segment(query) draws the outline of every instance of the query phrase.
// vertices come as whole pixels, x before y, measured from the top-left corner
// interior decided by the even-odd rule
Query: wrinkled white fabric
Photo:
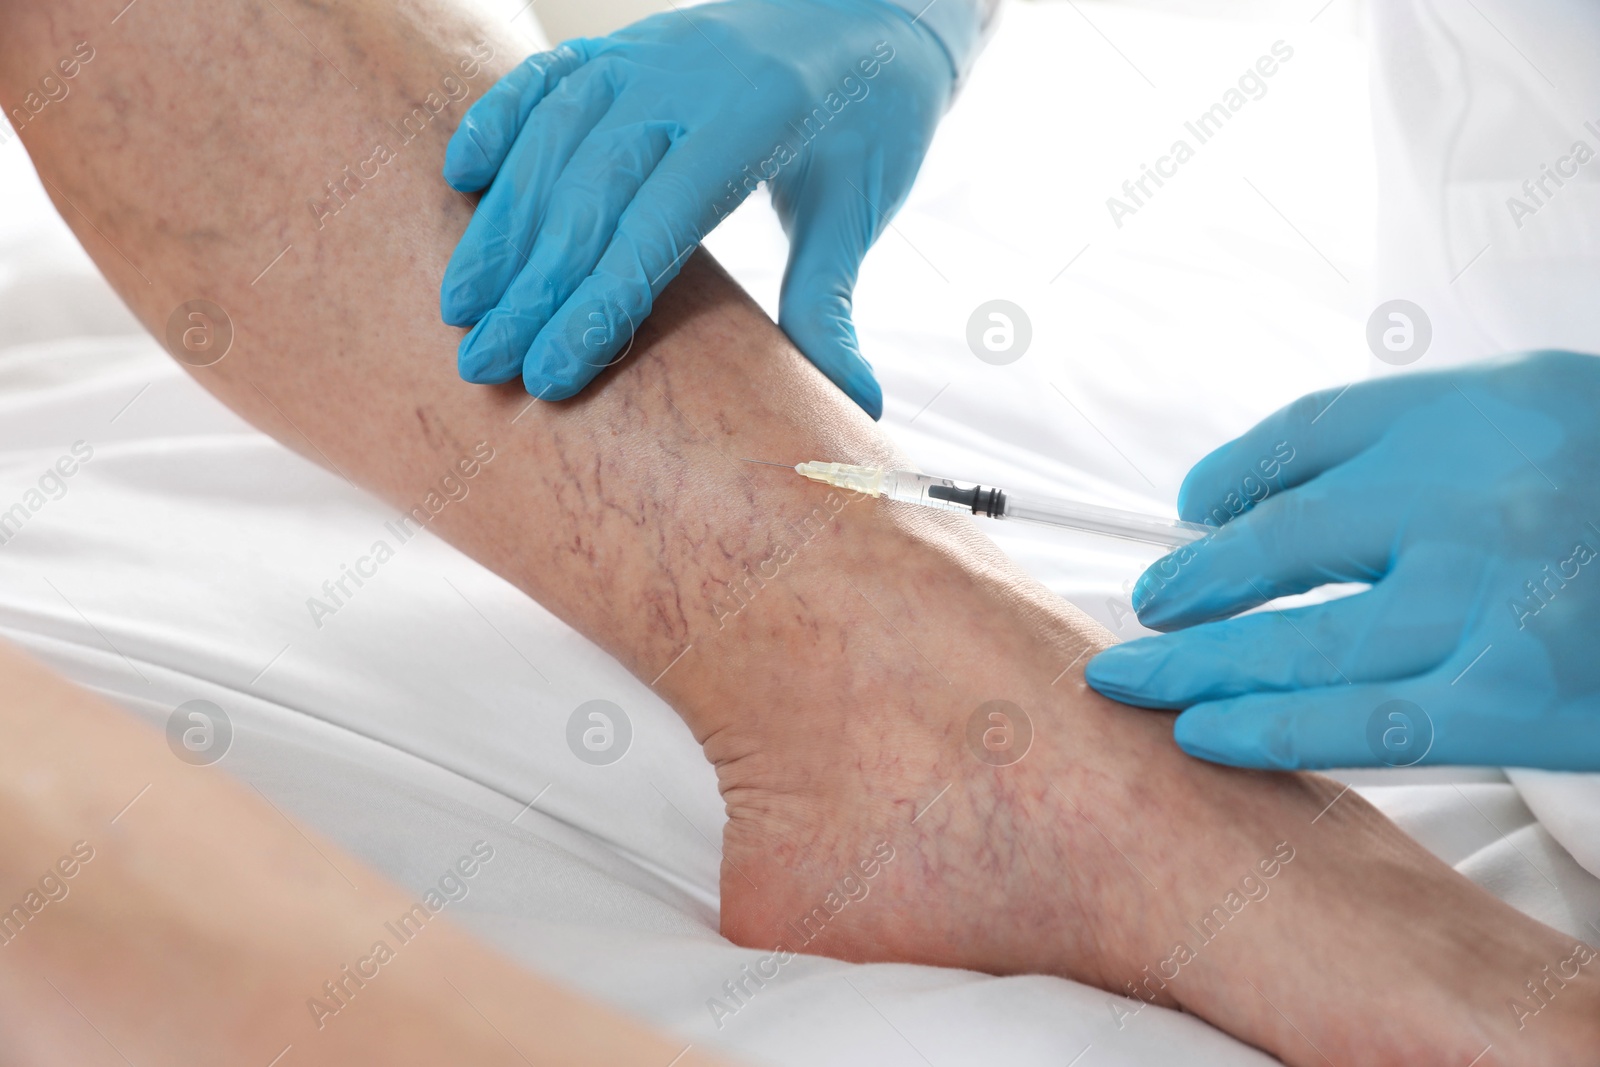
[[[1510,351],[1551,347],[1600,353],[1600,319],[1594,294],[1600,291],[1600,72],[1593,60],[1600,48],[1600,8],[1583,0],[1387,0],[1371,5],[1375,131],[1379,168],[1379,299],[1405,298],[1422,307],[1434,325],[1433,347],[1415,367],[1446,365]]]

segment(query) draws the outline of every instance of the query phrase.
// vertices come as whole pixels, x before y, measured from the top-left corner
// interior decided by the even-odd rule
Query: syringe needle
[[[781,467],[791,471],[795,470],[795,465],[778,463],[746,458],[742,461],[751,463]]]

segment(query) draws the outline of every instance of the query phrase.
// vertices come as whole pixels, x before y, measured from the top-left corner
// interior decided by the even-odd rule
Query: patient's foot
[[[1081,682],[1082,663],[1108,640],[1099,629],[997,560],[969,562],[986,544],[959,526],[908,515],[894,542],[858,521],[877,501],[845,504],[830,530],[791,545],[793,559],[729,606],[744,607],[680,664],[674,696],[717,767],[729,812],[722,883],[722,930],[740,944],[866,960],[912,961],[993,971],[1055,973],[1193,1012],[1293,1063],[1467,1063],[1493,1043],[1499,1062],[1561,1062],[1554,1045],[1596,1005],[1595,981],[1569,982],[1536,1033],[1519,1032],[1508,1000],[1572,955],[1573,944],[1488,897],[1424,852],[1357,797],[1324,778],[1239,772],[1189,760],[1170,741],[1170,717],[1128,709],[1098,697]],[[1137,1001],[1107,1001],[1121,1025],[1136,1025]],[[784,634],[782,659],[759,652]]]

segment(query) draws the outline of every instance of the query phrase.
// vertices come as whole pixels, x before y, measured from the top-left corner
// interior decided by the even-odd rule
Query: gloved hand
[[[489,187],[443,278],[442,309],[446,323],[474,327],[459,347],[459,371],[468,381],[498,384],[521,372],[529,392],[552,401],[575,395],[626,346],[658,296],[706,234],[765,180],[792,241],[779,326],[821,370],[874,418],[881,414],[881,391],[859,350],[850,310],[859,264],[887,221],[903,203],[953,89],[955,68],[937,38],[903,9],[882,0],[730,0],[651,16],[607,38],[577,40],[524,62],[471,108],[447,147],[445,178],[463,192]]]
[[[1176,721],[1176,740],[1192,755],[1237,766],[1278,769],[1427,764],[1473,764],[1600,770],[1600,657],[1593,645],[1600,617],[1600,357],[1546,351],[1453,370],[1378,380],[1304,397],[1201,461],[1184,481],[1179,506],[1183,519],[1222,524],[1214,535],[1157,562],[1134,587],[1134,607],[1145,626],[1174,633],[1118,645],[1090,661],[1087,681],[1106,696],[1149,708],[1189,708]],[[1319,605],[1226,618],[1271,599],[1339,581],[1373,583],[1368,591]]]

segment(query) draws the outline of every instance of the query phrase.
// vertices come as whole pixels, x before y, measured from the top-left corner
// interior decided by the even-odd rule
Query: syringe
[[[1090,504],[1046,498],[1019,497],[999,489],[970,484],[964,487],[953,480],[907,471],[811,461],[798,465],[794,470],[809,479],[866,495],[943,510],[993,518],[1023,521],[1174,548],[1197,541],[1214,531],[1208,526]]]

